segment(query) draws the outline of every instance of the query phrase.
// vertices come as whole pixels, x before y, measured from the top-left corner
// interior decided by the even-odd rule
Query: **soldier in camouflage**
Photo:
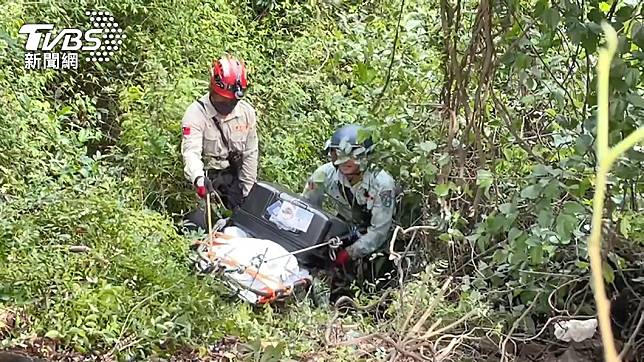
[[[386,171],[372,168],[367,161],[373,146],[371,138],[358,142],[362,127],[355,125],[348,125],[338,129],[327,143],[326,150],[332,160],[317,168],[309,178],[302,195],[307,201],[321,208],[324,197],[328,196],[338,204],[338,216],[351,224],[365,229],[366,232],[355,235],[353,243],[337,252],[334,264],[341,267],[353,260],[361,259],[380,249],[391,234],[395,204],[395,181]]]

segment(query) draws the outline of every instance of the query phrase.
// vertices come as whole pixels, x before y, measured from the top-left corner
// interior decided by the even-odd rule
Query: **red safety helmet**
[[[244,62],[230,56],[225,56],[218,60],[214,60],[212,64],[211,70],[210,87],[213,92],[229,99],[239,99],[244,96],[244,92],[247,86],[246,68]]]

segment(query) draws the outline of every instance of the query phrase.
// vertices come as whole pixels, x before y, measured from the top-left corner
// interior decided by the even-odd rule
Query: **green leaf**
[[[568,214],[574,215],[575,214],[582,214],[586,211],[584,207],[579,203],[575,201],[569,201],[565,203],[563,207],[563,211]]]
[[[534,12],[534,17],[541,17],[548,7],[549,7],[548,2],[547,0],[538,0],[535,5]]]
[[[570,37],[571,41],[575,44],[579,44],[584,40],[586,32],[586,28],[583,24],[578,21],[576,21],[572,23],[567,27],[567,32]]]
[[[509,213],[512,206],[512,204],[510,203],[506,203],[499,205],[499,211],[506,215]]]
[[[593,22],[587,22],[586,25],[587,29],[591,31],[593,34],[597,35],[601,34],[603,30],[602,29],[600,24]],[[590,37],[592,35],[588,33],[586,35]]]
[[[533,175],[538,177],[541,176],[545,176],[549,174],[552,169],[550,166],[548,166],[541,164],[537,164],[534,168]]]
[[[609,284],[613,282],[615,277],[614,275],[614,271],[610,264],[606,263],[608,262],[603,262],[603,266],[602,268],[605,281]]]
[[[576,1],[570,0],[564,0],[563,2],[564,12],[566,16],[566,17],[573,18],[578,18],[581,16],[582,12]]]
[[[415,19],[410,19],[410,20],[406,22],[405,27],[406,31],[408,31],[408,32],[422,25],[423,22],[421,20]]]
[[[626,215],[620,220],[620,224],[619,229],[620,227],[620,232],[623,236],[627,238],[629,237],[628,235],[631,229],[631,225],[630,223],[632,215]]]
[[[408,151],[406,145],[402,142],[399,140],[395,138],[390,138],[389,141],[392,145],[396,151],[402,152],[406,152]],[[343,148],[343,139],[339,145],[340,148]]]
[[[576,228],[577,224],[577,220],[575,216],[564,213],[558,215],[556,222],[556,230],[563,244],[567,244],[570,240],[572,232]]]
[[[541,245],[538,245],[530,247],[530,260],[534,266],[542,263],[543,261],[543,250]]]
[[[56,330],[51,330],[47,332],[44,337],[46,338],[55,339],[59,339],[63,336]]]
[[[640,78],[640,74],[638,70],[633,68],[629,68],[625,71],[624,80],[626,84],[629,88],[636,86]]]
[[[633,43],[635,43],[639,48],[644,50],[644,25],[638,22],[635,22],[633,26],[632,31],[632,35]]]
[[[371,81],[374,77],[375,76],[375,72],[371,67],[369,64],[363,63],[358,63],[356,66],[355,71],[357,78],[360,83],[367,83]]]
[[[509,242],[513,242],[515,240],[524,233],[523,232],[517,228],[513,227],[508,233],[508,240]]]
[[[451,238],[450,234],[446,233],[441,233],[443,234],[439,235],[439,239],[443,241],[450,241],[451,239]]]
[[[484,188],[491,186],[493,182],[493,176],[491,172],[487,170],[478,170],[477,173],[477,185]]]
[[[70,106],[65,106],[57,112],[57,116],[65,116],[73,113],[72,107]]]
[[[448,184],[440,184],[436,186],[435,191],[436,195],[439,197],[445,197],[447,196],[449,191],[449,187]]]
[[[500,205],[499,206],[499,211],[505,215],[508,216],[512,214],[514,214],[518,212],[518,209],[516,205],[512,203],[505,203]]]
[[[86,337],[85,331],[82,329],[77,327],[73,327],[69,329],[68,333],[72,335],[78,335],[82,337]]]
[[[529,67],[531,61],[531,57],[524,53],[517,53],[516,56],[514,63],[514,67],[518,70],[525,69]]]
[[[539,225],[540,226],[544,228],[549,228],[551,225],[554,218],[551,208],[546,210],[542,210],[539,212],[537,220]]]
[[[555,8],[550,8],[544,11],[543,16],[542,16],[545,23],[551,29],[555,29],[559,23],[561,18],[560,17],[559,11]]]
[[[587,262],[581,261],[577,261],[576,263],[576,267],[580,269],[585,271],[589,269],[589,263]]]
[[[632,6],[626,5],[620,8],[615,14],[616,19],[620,22],[624,22],[631,18],[633,14],[634,9]]]
[[[431,152],[437,148],[437,144],[435,142],[431,141],[426,141],[419,144],[419,148],[426,153],[430,153]]]
[[[512,264],[518,264],[526,260],[527,255],[526,254],[527,247],[525,243],[525,239],[518,239],[513,243],[512,250],[512,254],[511,254],[509,262]]]
[[[581,43],[583,48],[588,52],[594,52],[597,48],[597,46],[599,41],[599,37],[595,31],[601,31],[601,27],[595,23],[591,23],[586,27],[586,31],[582,35]]]
[[[536,96],[532,95],[527,95],[521,98],[521,102],[528,106],[533,104],[536,98]]]
[[[605,18],[603,13],[596,8],[592,8],[588,14],[587,15],[588,20],[592,21],[596,23],[601,23]]]
[[[575,143],[575,151],[577,154],[582,156],[586,154],[587,152],[592,150],[591,146],[592,142],[592,136],[588,135],[589,134],[586,134],[582,135],[578,138],[577,139]]]
[[[464,235],[462,233],[459,229],[449,229],[449,232],[453,239],[458,240],[462,240],[464,239]]]
[[[531,185],[523,189],[520,194],[522,198],[535,199],[540,195],[541,191],[541,186],[539,185]]]
[[[489,231],[493,233],[496,233],[500,231],[506,224],[507,220],[505,216],[501,215],[494,215],[496,216],[489,217],[487,221],[489,226]]]
[[[498,249],[500,250],[496,250],[492,257],[492,262],[497,265],[505,262],[507,258],[507,251],[502,249]]]
[[[433,175],[434,176],[438,173],[438,169],[436,166],[432,164],[428,164],[422,169],[426,180],[430,183],[433,179]]]
[[[439,159],[438,162],[439,166],[442,167],[446,165],[449,162],[450,158],[449,154],[445,153],[443,153]]]
[[[557,180],[553,179],[552,179],[542,191],[542,193],[546,198],[553,199],[559,199],[560,194],[563,192],[562,188],[560,184]]]
[[[628,102],[630,103],[634,106],[640,108],[644,108],[644,98],[641,96],[635,93],[628,93],[625,97]]]

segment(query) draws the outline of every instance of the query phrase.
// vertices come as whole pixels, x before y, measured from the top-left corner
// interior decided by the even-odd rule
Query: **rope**
[[[309,247],[304,248],[293,251],[283,255],[266,260],[266,262],[270,262],[281,258],[290,256],[298,254],[315,249],[326,246],[330,246],[331,248],[329,252],[333,251],[333,255],[335,256],[334,250],[338,248],[342,245],[342,241],[337,237],[335,237],[326,242]],[[334,260],[335,258],[331,259]]]

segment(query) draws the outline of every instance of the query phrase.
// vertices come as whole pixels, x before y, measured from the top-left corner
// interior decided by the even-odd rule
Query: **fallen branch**
[[[548,297],[548,301],[549,305],[555,312],[560,313],[568,313],[568,311],[566,310],[561,310],[557,309],[555,305],[553,305],[552,298],[560,289],[572,283],[575,283],[581,281],[586,278],[582,277],[581,277],[571,280],[570,280],[565,283],[560,285],[551,292]]]
[[[445,282],[442,287],[439,291],[437,296],[432,300],[432,302],[424,313],[418,321],[408,332],[403,340],[403,343],[408,339],[414,334],[418,332],[422,326],[426,321],[438,303],[443,297],[452,280],[451,275]]]
[[[438,351],[438,352],[434,359],[436,361],[443,361],[452,351],[457,345],[461,343],[462,339],[463,338],[453,338],[448,345],[448,346]]]
[[[378,335],[382,340],[387,342],[389,343],[399,352],[418,361],[423,361],[427,360],[427,359],[413,352],[408,351],[402,346],[394,341],[391,337],[384,335]]]
[[[538,298],[543,292],[538,292],[532,302],[521,315],[517,320],[515,320],[512,326],[502,344],[501,349],[501,362],[506,361],[506,357],[505,353],[507,342],[511,339],[511,335],[518,326],[520,321],[527,316],[534,306]]]
[[[392,290],[388,290],[376,301],[366,306],[362,306],[358,304],[352,299],[350,297],[344,296],[341,297],[335,302],[334,307],[336,311],[334,315],[329,322],[325,331],[325,344],[328,346],[334,346],[338,345],[338,342],[332,343],[330,340],[331,331],[334,323],[338,319],[340,314],[339,307],[344,304],[350,304],[356,309],[362,311],[368,311],[373,309],[380,305],[392,292]]]
[[[475,314],[476,314],[476,310],[471,310],[466,314],[456,321],[438,330],[434,331],[428,330],[423,336],[424,339],[428,339],[436,335],[444,332],[466,321]]]
[[[69,246],[69,251],[72,252],[87,252],[91,250],[92,249],[88,247],[83,245],[72,245],[74,246]]]
[[[436,230],[440,229],[440,225],[438,226],[415,226],[404,229],[400,226],[396,226],[395,230],[389,243],[389,260],[397,261],[401,259],[401,255],[394,251],[394,243],[396,240],[399,232],[402,232],[402,234],[406,234],[413,231],[422,230]]]
[[[644,301],[641,301],[638,309],[640,312],[640,317],[636,327],[634,331],[631,335],[624,347],[620,353],[618,359],[623,359],[624,358],[635,341],[635,339],[639,333],[640,329],[644,323],[644,311],[643,313],[642,308],[644,305]]]

